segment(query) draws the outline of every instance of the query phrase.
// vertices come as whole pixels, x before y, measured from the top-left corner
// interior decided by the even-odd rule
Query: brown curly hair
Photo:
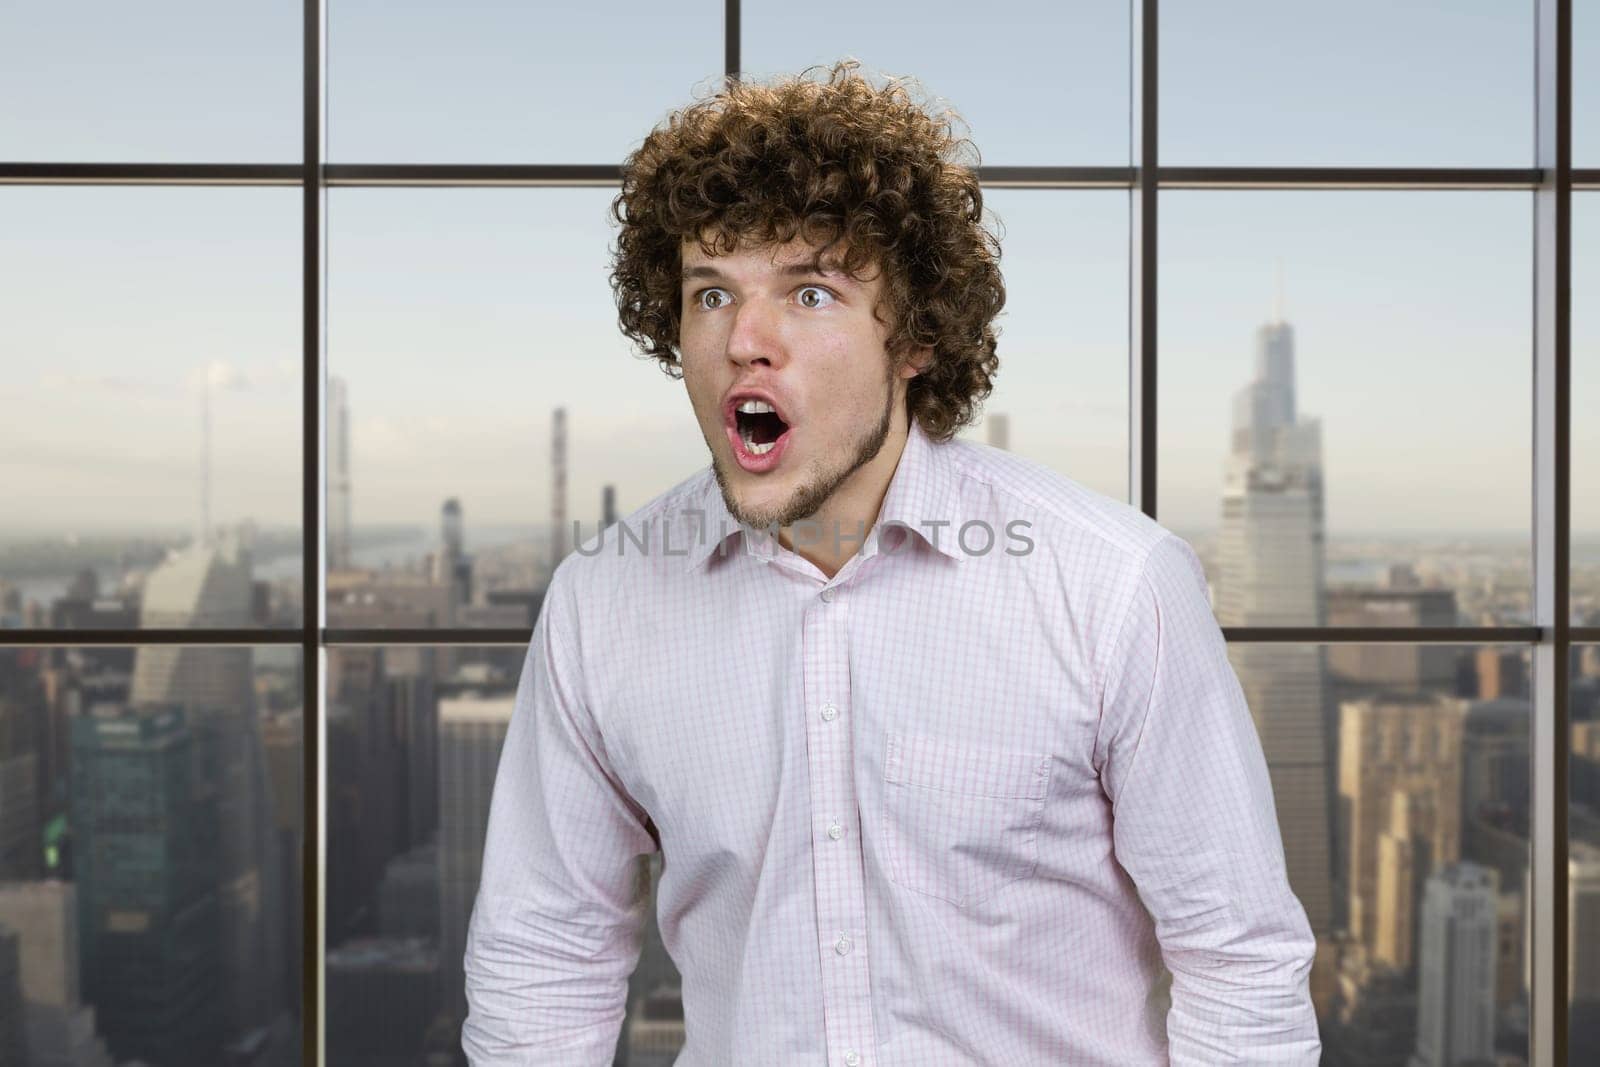
[[[610,274],[622,331],[674,379],[683,376],[678,356],[682,241],[696,238],[707,255],[732,253],[744,242],[779,245],[799,236],[827,250],[842,244],[841,269],[859,278],[870,264],[882,267],[890,316],[886,349],[897,362],[921,345],[933,348],[931,363],[908,384],[908,410],[933,440],[946,440],[975,417],[977,405],[990,393],[998,365],[994,319],[1005,303],[998,238],[982,226],[982,192],[974,169],[955,160],[957,149],[972,143],[952,133],[951,111],[935,118],[912,101],[902,78],[877,89],[858,73],[856,60],[834,63],[824,83],[801,76],[766,85],[732,82],[713,95],[672,114],[624,161],[622,188],[610,208],[621,227]]]

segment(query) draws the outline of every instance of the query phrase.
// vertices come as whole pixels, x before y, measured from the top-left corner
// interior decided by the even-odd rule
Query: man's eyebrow
[[[856,282],[835,263],[825,263],[815,260],[791,264],[782,268],[779,273],[785,277],[814,275],[838,278],[850,283]],[[724,276],[716,267],[708,265],[698,265],[684,268],[682,275],[683,280],[707,279],[712,280],[722,280]]]

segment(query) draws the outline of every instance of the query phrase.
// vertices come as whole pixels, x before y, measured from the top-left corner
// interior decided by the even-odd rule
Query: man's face
[[[694,240],[683,243],[680,347],[684,381],[713,461],[713,470],[731,516],[752,527],[787,526],[817,513],[832,497],[851,488],[854,476],[875,457],[891,433],[905,434],[905,381],[917,371],[908,365],[894,370],[884,345],[889,329],[872,315],[882,291],[881,271],[860,282],[824,262],[818,266],[815,248],[797,239],[783,246],[743,247],[728,255],[707,256]],[[776,415],[736,413],[742,402],[758,398],[776,409]]]

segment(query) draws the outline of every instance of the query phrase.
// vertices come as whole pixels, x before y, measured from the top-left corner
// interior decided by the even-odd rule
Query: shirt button
[[[835,840],[839,840],[842,836],[843,831],[841,825],[835,821],[829,827],[827,831],[829,837]]]
[[[834,598],[834,590],[831,588],[826,588],[820,593],[821,599],[825,602],[831,602]]]
[[[847,1067],[857,1067],[861,1062],[861,1058],[857,1052],[850,1050],[845,1053],[843,1061]]]
[[[841,934],[835,944],[835,948],[837,953],[842,956],[850,952],[852,945],[852,941],[848,936]]]
[[[820,714],[823,720],[831,722],[837,717],[838,711],[836,705],[830,701],[821,705]]]

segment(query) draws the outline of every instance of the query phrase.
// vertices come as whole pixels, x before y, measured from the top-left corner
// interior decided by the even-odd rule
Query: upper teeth
[[[747,399],[739,403],[736,410],[740,413],[748,414],[775,413],[775,407],[763,401],[754,399]]]

